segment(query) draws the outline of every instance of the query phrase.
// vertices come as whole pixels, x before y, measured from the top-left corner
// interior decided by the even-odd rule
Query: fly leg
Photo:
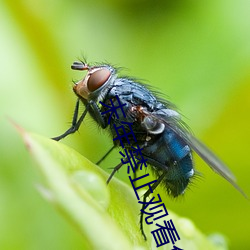
[[[109,183],[113,177],[116,172],[125,164],[121,162],[122,163],[120,163],[115,167],[114,167],[112,172],[109,177],[107,181],[107,184],[109,184]],[[113,148],[109,150],[109,152],[104,156],[105,158],[110,151],[111,153],[111,150],[116,146],[113,146]],[[129,158],[131,157],[127,158],[128,157],[124,158],[124,161],[127,162]],[[134,177],[136,177],[136,171],[134,171]]]
[[[151,191],[149,188],[143,196],[143,202],[140,214],[140,229],[145,241],[147,240],[147,238],[144,231],[143,226],[143,211],[146,205],[146,202],[147,196],[148,198],[151,193]],[[165,174],[164,172],[152,186],[152,190],[155,190],[157,187],[162,181],[165,176]]]
[[[104,129],[106,128],[108,124],[107,123],[104,119],[104,118],[101,113],[101,111],[97,104],[92,100],[89,101],[90,108],[91,106],[90,112],[95,118],[98,124]]]
[[[62,135],[52,138],[54,140],[58,141],[62,139],[70,134],[71,134],[77,131],[79,128],[81,124],[89,109],[89,105],[88,104],[86,108],[80,117],[78,121],[77,122],[78,117],[79,107],[79,98],[76,103],[71,127],[64,133]]]
[[[116,146],[112,146],[112,147],[99,161],[95,164],[98,165],[110,154],[115,147]]]
[[[123,165],[122,161],[121,163],[120,163],[114,168],[107,181],[107,183],[108,185],[114,175]]]
[[[103,129],[105,129],[106,128],[108,124],[106,123],[104,118],[101,113],[101,111],[97,104],[93,101],[91,100],[89,103],[89,104],[91,107],[91,108],[90,112],[92,113],[96,120],[98,124],[100,124]],[[101,163],[112,151],[115,147],[116,146],[112,146],[112,147],[100,160],[96,163],[97,165]]]
[[[71,127],[64,133],[61,135],[57,137],[51,138],[54,140],[58,141],[62,139],[70,134],[75,133],[79,128],[81,124],[87,113],[87,112],[91,112],[96,117],[97,121],[101,126],[102,128],[106,128],[107,125],[104,120],[103,116],[102,116],[99,108],[95,102],[91,100],[87,105],[86,108],[80,117],[78,121],[76,120],[78,119],[79,107],[80,100],[78,99],[76,103]]]

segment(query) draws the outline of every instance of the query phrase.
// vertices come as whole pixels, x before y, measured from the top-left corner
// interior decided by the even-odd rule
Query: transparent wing
[[[220,175],[230,183],[243,195],[247,198],[248,198],[241,188],[237,185],[235,176],[233,174],[225,164],[209,149],[201,142],[196,138],[190,134],[184,134],[186,135],[181,134],[183,135],[181,136],[194,151],[211,167],[214,171]]]
[[[247,195],[245,194],[241,188],[237,185],[235,176],[233,174],[225,164],[209,149],[201,142],[191,134],[185,125],[180,119],[180,117],[173,115],[168,115],[169,111],[166,112],[166,114],[162,114],[165,113],[161,111],[158,115],[157,112],[153,114],[151,112],[150,116],[153,116],[157,121],[162,123],[173,131],[183,140],[189,145],[191,149],[197,153],[214,171],[220,175],[230,183],[244,196],[248,199]]]

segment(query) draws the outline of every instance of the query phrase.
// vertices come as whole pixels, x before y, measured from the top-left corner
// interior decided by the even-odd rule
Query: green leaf
[[[145,224],[144,226],[148,239],[144,241],[139,228],[139,216],[140,206],[131,187],[114,178],[109,185],[106,185],[108,174],[85,158],[74,150],[56,141],[23,131],[19,128],[25,143],[30,153],[34,158],[44,177],[45,187],[41,185],[38,186],[39,190],[47,200],[53,204],[81,233],[84,239],[84,244],[83,249],[106,249],[110,250],[133,249],[157,249],[155,241],[152,238],[150,232],[156,228],[155,226],[151,227]],[[180,240],[176,242],[176,246],[185,249],[227,249],[225,242],[215,245],[205,236],[199,232],[191,221],[185,218],[180,218],[171,211],[168,210],[168,220],[172,219],[177,230],[180,236]],[[172,249],[169,243],[159,249]],[[164,225],[159,219],[158,223]]]

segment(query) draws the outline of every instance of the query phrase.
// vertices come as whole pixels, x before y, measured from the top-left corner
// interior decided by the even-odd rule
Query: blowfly
[[[211,168],[225,179],[244,195],[245,195],[236,182],[234,176],[224,163],[202,143],[191,134],[182,120],[174,105],[168,101],[157,97],[157,94],[150,90],[148,86],[137,81],[132,78],[118,76],[118,70],[109,64],[97,65],[91,66],[84,62],[74,62],[71,67],[74,70],[81,70],[87,72],[85,77],[73,86],[73,90],[77,97],[75,109],[71,127],[63,134],[52,139],[58,141],[78,130],[87,113],[89,113],[94,120],[103,129],[107,129],[113,138],[117,136],[113,127],[122,123],[128,123],[133,125],[125,127],[126,132],[130,132],[131,126],[140,147],[143,148],[142,153],[151,167],[153,172],[158,178],[158,180],[154,188],[160,183],[164,185],[167,193],[172,197],[176,197],[184,193],[195,174],[192,152],[196,152]],[[123,109],[126,115],[126,119],[119,113],[119,121],[114,114],[110,115],[107,111],[107,108],[110,104],[110,100],[113,100],[113,106],[124,105]],[[113,148],[121,146],[119,141],[114,140],[114,145],[102,159],[103,159],[111,152]],[[124,148],[129,150],[136,145],[124,141]],[[114,169],[108,181],[109,182],[114,174],[122,165],[118,164]],[[85,107],[84,111],[79,117],[79,106],[81,102]],[[150,194],[147,191],[144,198]],[[117,95],[120,99],[118,104]]]

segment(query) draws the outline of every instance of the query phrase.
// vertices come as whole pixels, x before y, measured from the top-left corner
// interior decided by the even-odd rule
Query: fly
[[[236,179],[232,173],[220,159],[202,143],[191,134],[182,120],[174,105],[168,101],[158,98],[156,94],[145,85],[127,77],[119,77],[115,68],[107,64],[91,66],[83,62],[74,62],[71,67],[74,70],[78,70],[87,71],[86,76],[74,85],[73,90],[78,98],[76,104],[71,127],[63,134],[52,139],[58,141],[78,130],[87,113],[91,115],[95,122],[100,125],[102,129],[108,129],[114,139],[117,135],[112,126],[117,123],[116,117],[104,112],[106,107],[100,106],[100,102],[108,106],[113,99],[114,105],[118,105],[116,97],[117,95],[122,105],[125,104],[124,109],[127,116],[118,122],[130,122],[132,125],[132,129],[137,138],[137,142],[143,149],[142,153],[151,167],[158,180],[153,187],[155,188],[161,183],[164,185],[167,192],[171,197],[176,197],[184,193],[195,173],[194,164],[192,157],[192,151],[196,152],[211,168],[229,182],[240,192],[246,197],[244,193],[236,183]],[[123,166],[119,163],[114,169],[107,182],[110,181],[117,170]],[[85,108],[84,112],[78,117],[80,102],[84,104]],[[114,141],[114,145],[101,160],[102,160],[111,152],[113,148],[120,146],[119,142]],[[149,196],[150,192],[148,190],[144,195],[144,201]],[[131,149],[131,145],[124,143],[125,149]],[[141,229],[145,238],[142,226],[142,218],[141,221]]]

